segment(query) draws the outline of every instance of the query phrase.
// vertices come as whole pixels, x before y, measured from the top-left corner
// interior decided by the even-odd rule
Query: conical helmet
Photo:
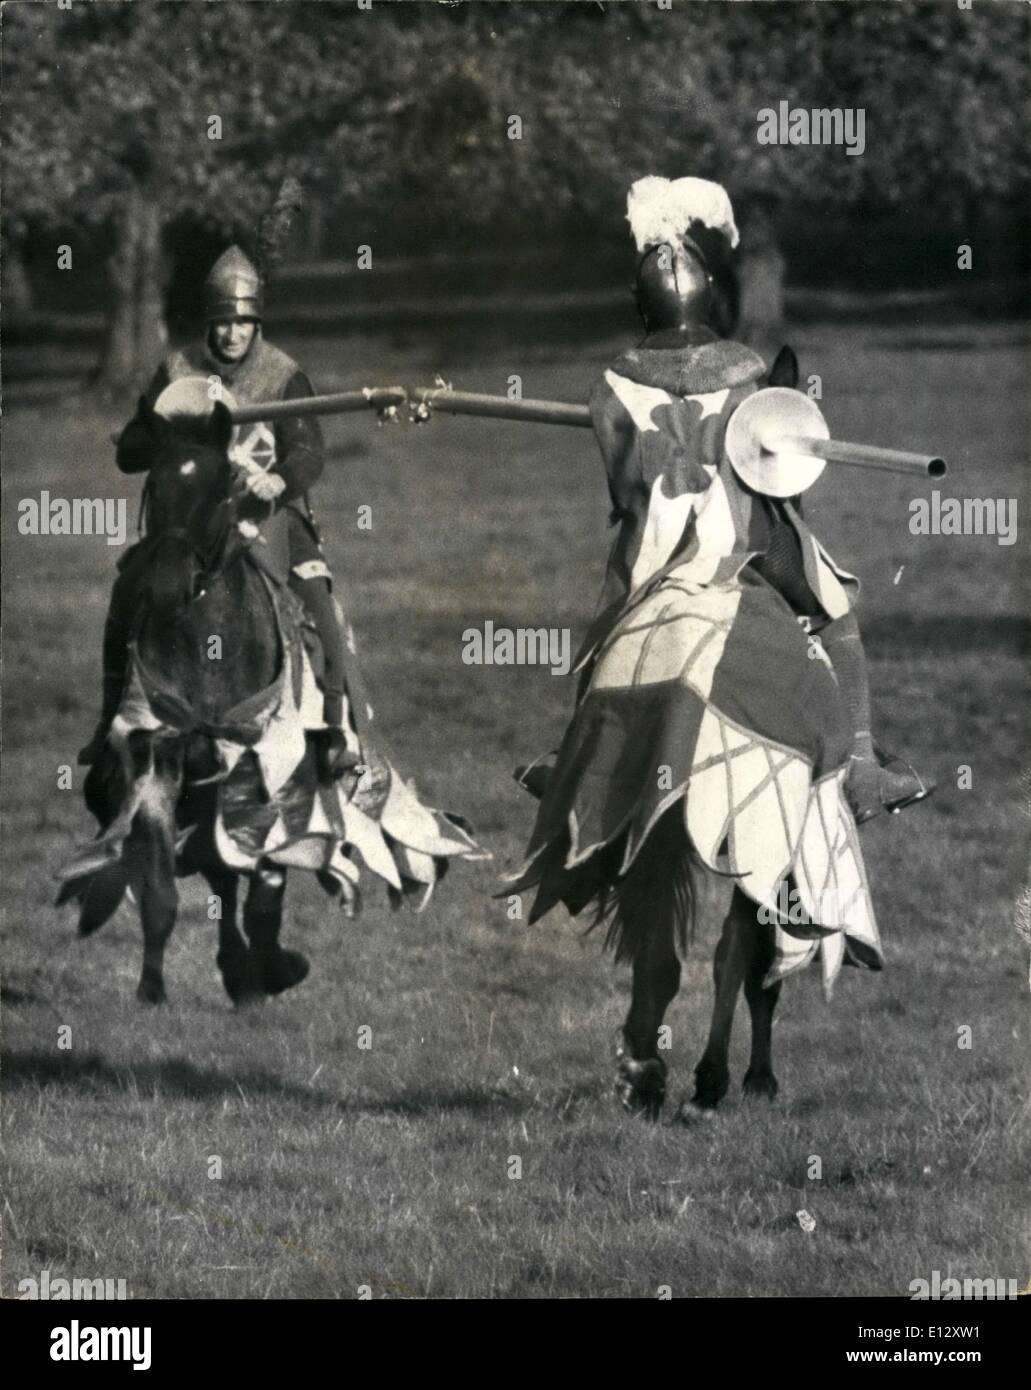
[[[204,286],[205,317],[207,322],[247,319],[261,320],[263,313],[263,302],[261,278],[257,269],[248,257],[238,246],[233,245],[220,255],[207,276]]]

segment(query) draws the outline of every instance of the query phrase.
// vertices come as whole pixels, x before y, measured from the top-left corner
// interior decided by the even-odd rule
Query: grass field
[[[425,428],[377,428],[369,418],[327,422],[333,458],[315,498],[382,726],[427,800],[468,815],[496,861],[455,869],[426,915],[392,915],[375,893],[358,922],[340,920],[312,883],[292,879],[284,938],[313,959],[302,987],[257,1011],[236,1015],[223,994],[200,884],[184,884],[181,917],[168,954],[169,1007],[143,1011],[134,1000],[142,941],[130,907],[86,943],[52,906],[54,870],[91,828],[79,792],[56,787],[96,715],[101,622],[117,551],[96,539],[17,535],[19,498],[137,495],[113,467],[112,418],[8,399],[4,436],[4,1112],[6,1148],[3,1293],[29,1275],[126,1278],[131,1297],[352,1297],[366,1284],[376,1297],[651,1296],[664,1284],[676,1295],[896,1294],[932,1274],[1029,1279],[1026,1198],[1027,951],[1015,927],[1028,843],[1025,549],[984,536],[912,537],[907,502],[921,491],[901,477],[827,469],[806,510],[831,552],[864,579],[862,606],[881,738],[941,781],[933,802],[863,831],[889,965],[878,977],[847,970],[829,1007],[814,976],[787,985],[773,1039],[782,1097],[772,1106],[741,1101],[745,1013],[734,1044],[735,1087],[716,1120],[685,1126],[672,1122],[709,1024],[711,940],[699,941],[668,1019],[673,1031],[669,1122],[651,1127],[624,1117],[611,1095],[613,1038],[627,1006],[628,981],[561,912],[529,929],[491,898],[497,873],[518,861],[533,805],[510,781],[510,767],[558,741],[574,689],[542,668],[465,667],[460,633],[483,622],[572,628],[574,648],[593,610],[607,549],[605,485],[590,437],[579,431],[438,418]],[[1026,359],[1011,327],[898,329],[811,326],[796,340],[805,372],[821,372],[824,410],[839,437],[943,451],[953,471],[940,487],[949,496],[1026,496]],[[508,356],[458,340],[306,341],[290,342],[321,386],[448,377],[465,388],[500,391],[518,370],[525,395],[582,399],[615,343],[576,358],[544,345]],[[361,504],[373,506],[373,531],[356,529]],[[372,1050],[358,1050],[359,1026],[372,1026]],[[972,788],[957,789],[958,766],[971,767]],[[804,1207],[817,1223],[807,1235],[795,1216]]]

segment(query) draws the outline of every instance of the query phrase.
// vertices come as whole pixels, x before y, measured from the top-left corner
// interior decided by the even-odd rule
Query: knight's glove
[[[255,471],[247,475],[245,483],[246,490],[262,501],[271,504],[286,489],[286,483],[282,476],[271,472]]]

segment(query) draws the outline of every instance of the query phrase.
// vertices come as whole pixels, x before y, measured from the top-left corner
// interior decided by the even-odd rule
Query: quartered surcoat
[[[726,425],[735,408],[764,382],[764,364],[742,344],[712,340],[667,348],[651,338],[607,369],[592,393],[590,406],[618,529],[609,563],[602,606],[581,650],[579,700],[543,796],[517,889],[538,886],[533,918],[560,901],[577,913],[627,870],[661,815],[679,802],[693,849],[710,868],[731,876],[754,901],[776,910],[783,884],[793,886],[809,920],[803,936],[779,929],[773,977],[780,978],[820,953],[828,985],[846,957],[876,967],[881,952],[855,826],[843,789],[853,741],[851,724],[832,669],[813,632],[850,611],[859,584],[827,555],[792,504],[755,494],[737,478],[723,450]]]

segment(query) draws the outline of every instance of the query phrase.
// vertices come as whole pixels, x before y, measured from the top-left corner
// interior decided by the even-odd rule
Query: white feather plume
[[[687,231],[691,222],[696,221],[723,233],[733,249],[740,239],[729,197],[722,185],[703,179],[688,177],[672,180],[656,176],[647,176],[636,181],[627,194],[627,216],[638,251],[642,252],[655,245],[676,244]]]

